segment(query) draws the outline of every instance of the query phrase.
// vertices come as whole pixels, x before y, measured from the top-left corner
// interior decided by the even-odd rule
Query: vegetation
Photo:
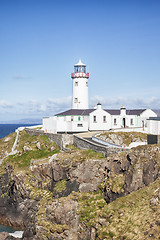
[[[87,225],[95,227],[98,231],[96,240],[105,239],[109,240],[113,239],[115,240],[124,239],[131,240],[129,239],[138,240],[149,239],[144,237],[153,233],[154,239],[159,239],[160,213],[160,204],[159,200],[156,206],[150,207],[150,200],[152,197],[156,197],[160,195],[159,187],[160,183],[160,178],[153,183],[148,186],[143,188],[124,197],[119,198],[110,204],[106,204],[103,199],[100,193],[81,193],[79,200],[80,211],[81,217],[81,221]]]
[[[67,181],[64,179],[60,181],[56,183],[56,184],[54,188],[55,191],[57,192],[61,192],[65,190],[66,189],[66,185]]]
[[[15,140],[16,134],[15,132],[10,134],[4,138],[0,139],[0,158],[3,158],[4,157],[6,152],[8,153],[12,152],[11,151]]]
[[[3,165],[9,164],[13,166],[15,168],[27,168],[30,166],[31,160],[33,160],[47,158],[52,155],[59,152],[59,148],[56,145],[56,144],[50,141],[47,136],[44,135],[40,136],[41,135],[35,136],[31,136],[24,131],[26,130],[23,130],[20,134],[17,149],[18,153],[14,155],[10,155],[3,161]],[[37,144],[39,144],[39,148],[37,148]],[[27,148],[27,150],[24,149]]]
[[[119,175],[113,174],[112,175],[112,176],[99,185],[99,187],[102,191],[104,188],[104,187],[108,188],[112,190],[112,192],[117,193],[123,192],[123,188],[122,188],[125,182],[125,176],[122,174],[117,174]]]

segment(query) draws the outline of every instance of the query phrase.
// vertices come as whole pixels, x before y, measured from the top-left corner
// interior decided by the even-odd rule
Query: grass
[[[149,235],[152,234],[154,235],[154,239],[159,239],[160,226],[155,224],[160,222],[160,201],[155,207],[150,207],[150,199],[154,196],[160,195],[160,190],[158,190],[160,185],[160,179],[157,179],[156,181],[148,186],[143,188],[124,197],[118,198],[113,202],[107,205],[104,201],[100,193],[95,193],[95,195],[92,193],[81,193],[79,197],[79,205],[80,209],[81,221],[88,226],[98,227],[97,236],[97,240],[107,239],[108,240],[114,239],[115,240],[124,239],[131,240],[129,239],[138,240],[149,239]]]
[[[2,163],[5,165],[9,164],[15,167],[16,168],[20,168],[29,167],[31,162],[31,160],[40,159],[46,158],[53,155],[54,154],[59,152],[60,151],[56,149],[53,151],[48,151],[44,149],[42,150],[36,150],[27,152],[20,155],[16,154],[17,155],[12,155],[8,156],[4,162]]]
[[[66,189],[66,185],[67,181],[64,179],[60,181],[56,183],[56,184],[54,188],[55,191],[57,192],[61,192],[65,190]]]
[[[4,138],[0,139],[0,158],[3,158],[5,156],[5,152],[6,152],[10,153],[12,149],[15,139],[16,135],[16,134],[15,132],[10,134]]]
[[[17,148],[18,152],[17,154],[8,156],[4,161],[3,164],[4,165],[10,164],[11,165],[15,168],[27,168],[30,166],[31,160],[35,160],[40,159],[47,158],[50,156],[51,156],[56,153],[59,153],[60,151],[56,144],[50,141],[47,136],[44,135],[40,136],[41,135],[35,136],[31,136],[24,131],[26,130],[23,130],[20,134]],[[25,146],[32,150],[30,150],[26,152],[24,152],[23,147]],[[41,150],[37,149],[36,143],[40,143]]]

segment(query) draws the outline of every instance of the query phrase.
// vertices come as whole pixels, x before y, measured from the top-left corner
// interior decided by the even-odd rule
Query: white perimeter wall
[[[151,134],[156,135],[160,135],[160,121],[156,120],[148,120],[148,133]]]

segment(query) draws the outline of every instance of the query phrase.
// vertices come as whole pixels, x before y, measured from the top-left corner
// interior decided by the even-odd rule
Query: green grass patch
[[[9,164],[10,164],[17,168],[28,167],[30,166],[31,160],[46,158],[53,155],[53,154],[58,153],[59,153],[59,150],[56,149],[52,151],[48,151],[48,150],[43,149],[41,150],[35,150],[24,153],[20,155],[16,154],[17,155],[11,155],[7,157],[3,163],[4,165]]]
[[[99,153],[94,151],[90,149],[86,149],[88,150],[82,150],[80,155],[80,159],[82,160],[95,159],[100,159],[104,158],[104,157],[103,153]]]
[[[67,181],[64,179],[60,181],[56,183],[56,184],[54,188],[55,191],[57,192],[61,192],[65,190],[66,189],[66,185]]]

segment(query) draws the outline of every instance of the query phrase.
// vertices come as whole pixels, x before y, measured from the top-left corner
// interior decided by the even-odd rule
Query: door
[[[127,119],[123,118],[122,123],[122,124],[125,129],[126,125],[126,120]]]

